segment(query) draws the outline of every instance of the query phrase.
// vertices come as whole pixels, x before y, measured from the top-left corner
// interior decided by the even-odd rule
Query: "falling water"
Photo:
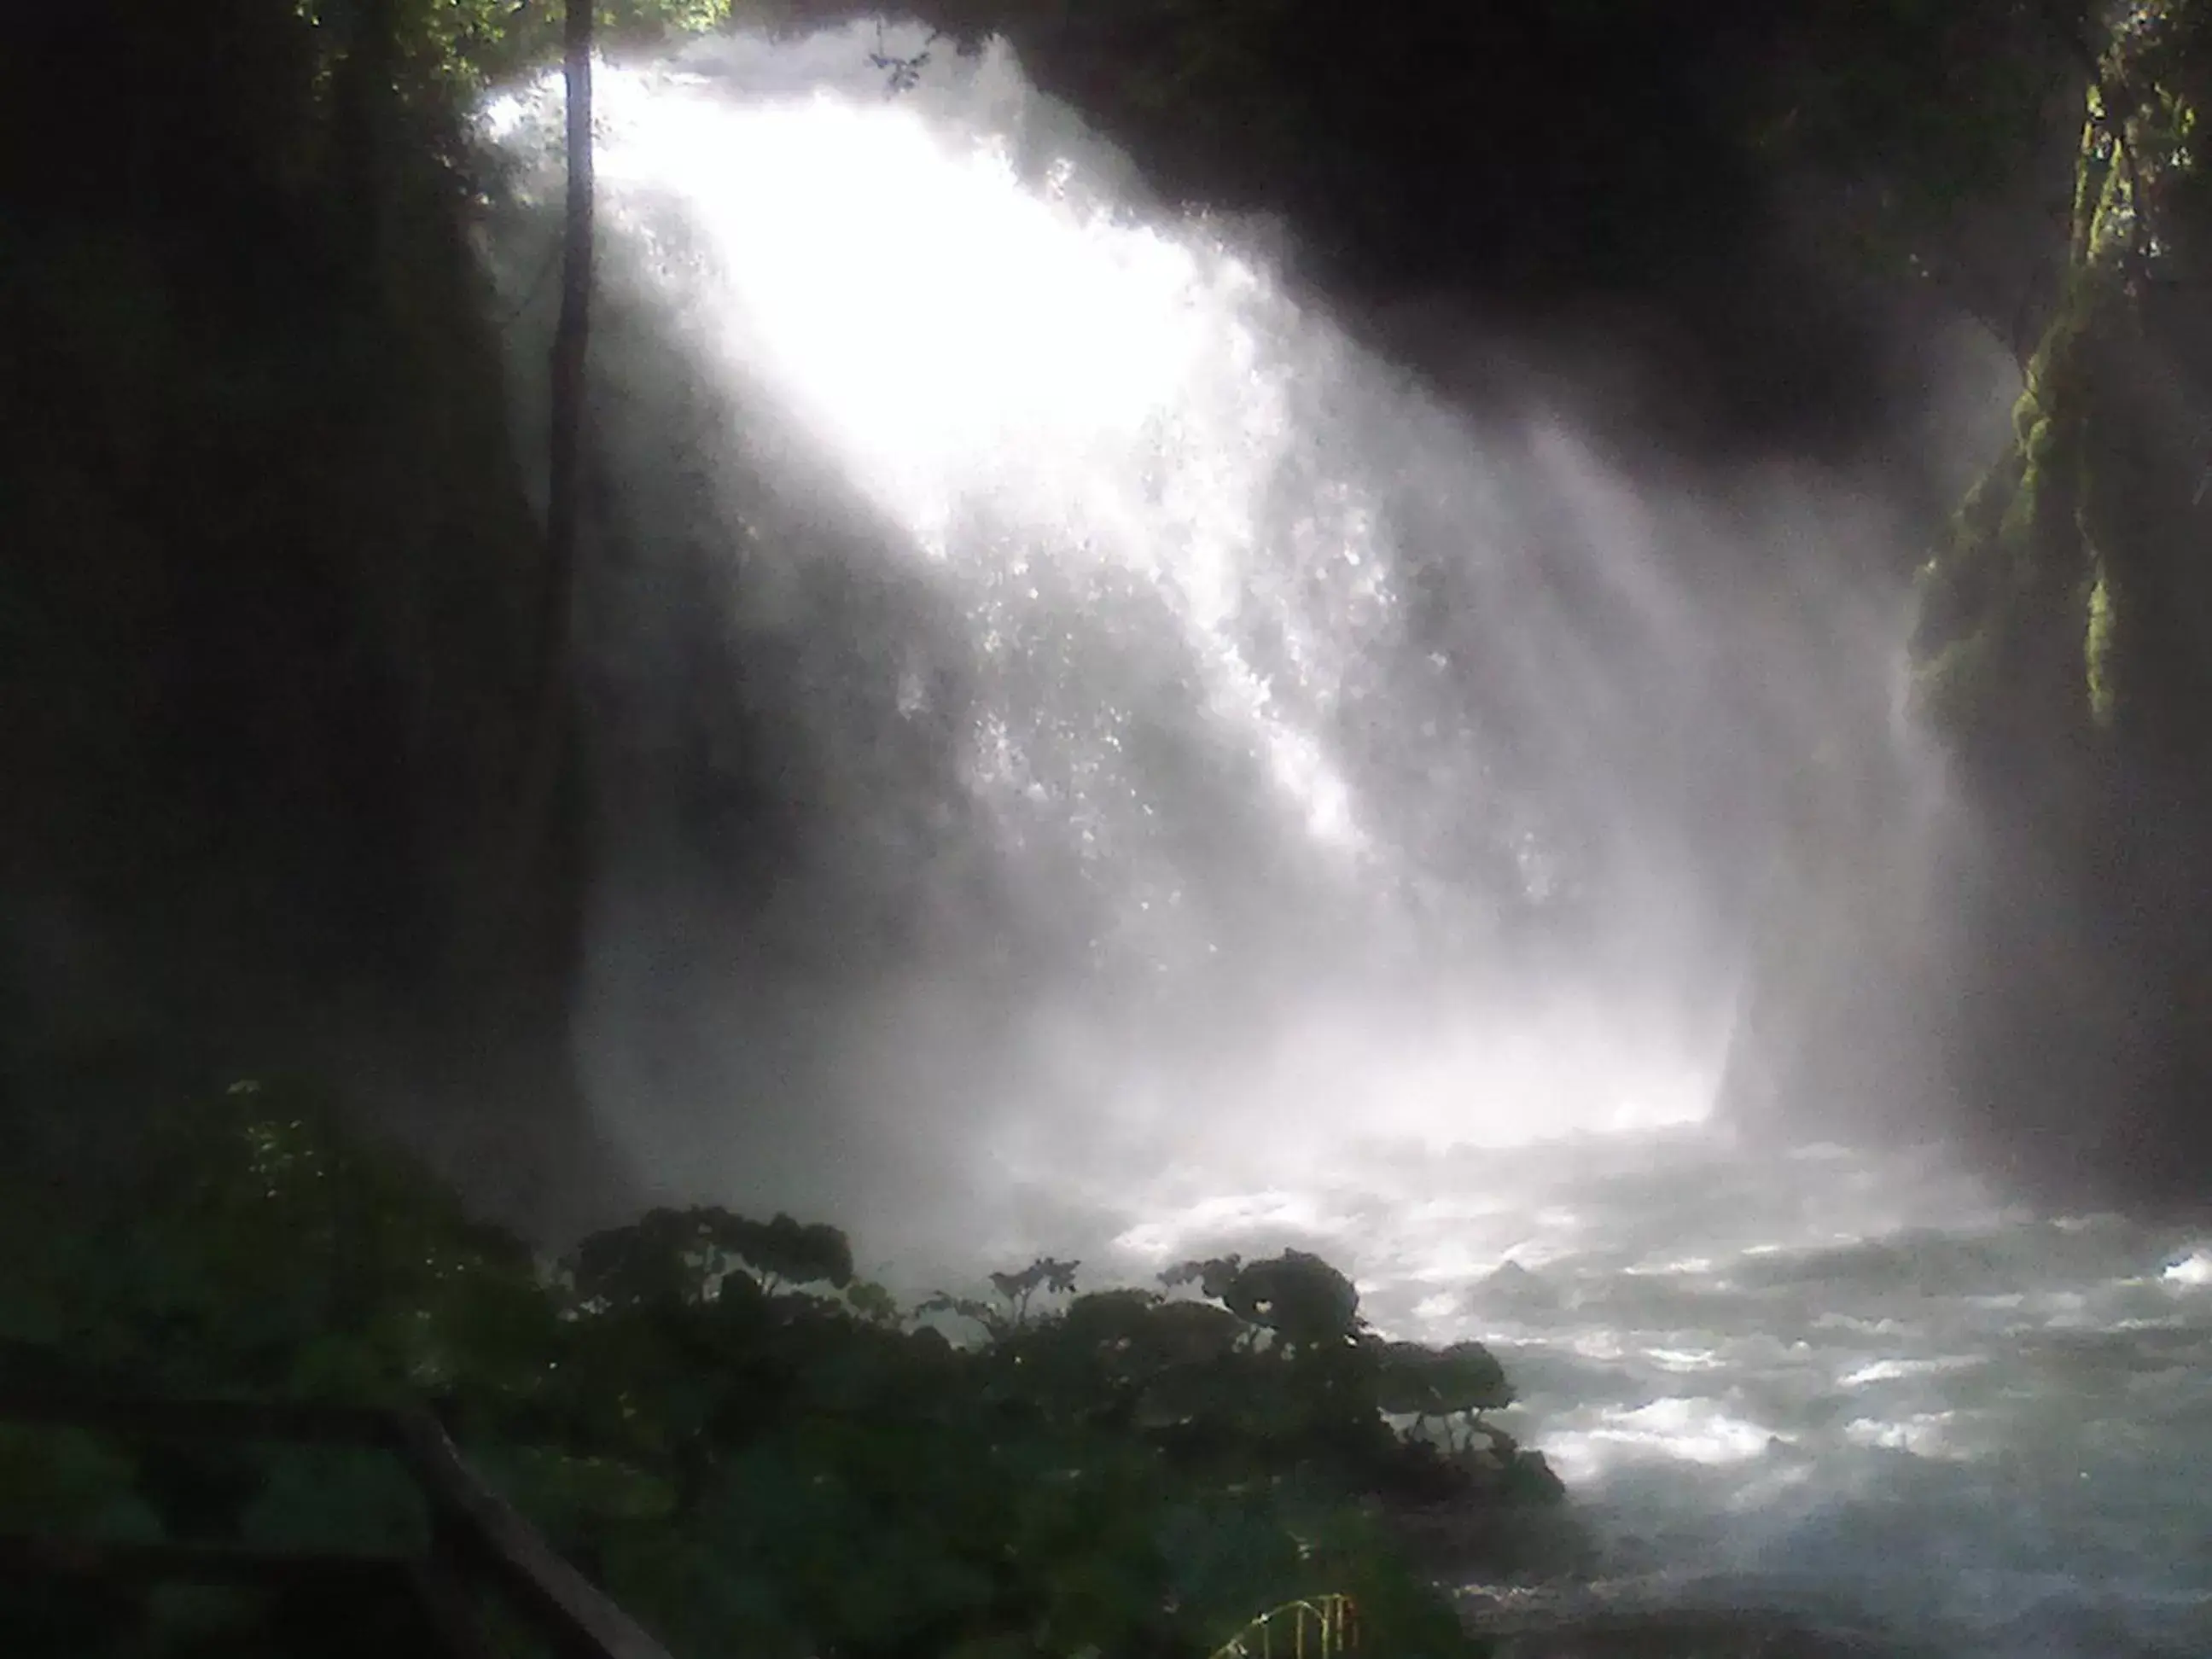
[[[763,1121],[804,1100],[810,1125],[954,1128],[1006,1166],[1067,1163],[1075,1139],[1145,1167],[1169,1156],[1315,1150],[1350,1133],[1493,1144],[1699,1119],[1711,1106],[1747,939],[1820,757],[1887,728],[1897,595],[1869,580],[1888,526],[1850,492],[1762,479],[1694,491],[1626,478],[1563,417],[1528,400],[1475,416],[1364,351],[1279,278],[1264,228],[1168,215],[999,51],[890,96],[858,31],[792,44],[721,40],[668,64],[604,72],[599,167],[612,242],[596,357],[605,548],[586,623],[601,664],[611,794],[586,1047],[647,1164],[822,1165],[813,1152],[763,1162]],[[738,1112],[632,1105],[707,1066]],[[542,158],[543,106],[523,98],[492,114],[515,153]],[[500,242],[518,290],[545,261],[543,216]],[[731,868],[780,833],[782,861],[748,884]]]
[[[2196,1615],[2212,1573],[2171,1541],[2181,1426],[2203,1417],[2186,1362],[2212,1339],[2187,1239],[2009,1215],[1959,1176],[1844,1152],[1750,1152],[1708,1121],[1747,973],[1784,918],[1904,915],[1926,768],[1893,709],[1898,516],[1863,478],[1768,470],[1689,479],[1608,450],[1524,376],[1473,409],[1372,355],[1284,276],[1273,227],[1164,211],[1115,155],[993,50],[890,94],[862,33],[718,41],[666,63],[603,71],[599,164],[608,245],[593,346],[596,539],[584,606],[599,823],[579,1045],[611,1138],[671,1193],[832,1214],[874,1252],[939,1260],[1058,1246],[1132,1267],[1199,1247],[1312,1243],[1357,1269],[1372,1315],[1395,1329],[1494,1339],[1528,1386],[1525,1419],[1650,1582],[1856,1607],[1988,1654],[2127,1652],[2113,1632]],[[518,374],[541,359],[557,160],[543,91],[501,100],[486,117],[519,170],[488,251],[517,308]],[[1813,872],[1883,873],[1823,895]]]

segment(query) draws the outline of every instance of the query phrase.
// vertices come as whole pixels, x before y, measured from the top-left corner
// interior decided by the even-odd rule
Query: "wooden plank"
[[[454,1543],[471,1547],[546,1634],[560,1642],[566,1652],[597,1659],[671,1659],[665,1649],[577,1570],[551,1550],[528,1522],[468,1468],[441,1425],[424,1412],[401,1419],[402,1449],[434,1506],[452,1528]]]
[[[489,1572],[542,1632],[577,1659],[671,1659],[665,1650],[596,1586],[549,1547],[529,1523],[467,1466],[441,1424],[426,1411],[402,1413],[307,1402],[123,1399],[0,1389],[0,1419],[88,1428],[121,1435],[384,1446],[398,1451],[430,1501],[440,1541],[437,1561],[428,1567],[401,1558],[356,1558],[284,1554],[184,1544],[129,1545],[0,1536],[0,1576],[212,1577],[229,1582],[267,1582],[311,1574],[398,1576],[434,1620],[463,1636],[465,1603],[447,1577],[457,1553]]]

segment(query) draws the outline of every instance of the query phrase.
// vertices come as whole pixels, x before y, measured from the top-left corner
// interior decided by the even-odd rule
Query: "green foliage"
[[[2161,301],[2162,290],[2195,285],[2212,204],[2191,143],[2197,106],[2212,86],[2206,9],[2188,0],[2136,7],[2108,36],[2082,35],[2083,61],[2094,67],[2075,160],[2069,264],[2058,305],[2027,367],[2011,447],[1958,513],[1949,540],[1923,572],[1916,641],[1921,700],[1972,759],[2001,767],[2072,744],[2088,753],[2136,723],[2168,726],[2203,690],[2194,645],[2180,633],[2134,628],[2131,618],[2202,617],[2207,605],[2188,522],[2200,488],[2205,405],[2196,325]]]
[[[846,1302],[858,1317],[871,1325],[895,1329],[901,1323],[902,1316],[896,1297],[886,1287],[874,1281],[856,1279],[845,1287]]]
[[[657,1208],[633,1224],[600,1232],[583,1240],[566,1266],[575,1295],[586,1303],[612,1308],[701,1305],[719,1300],[734,1274],[744,1273],[769,1295],[791,1285],[827,1284],[841,1289],[851,1285],[854,1277],[850,1244],[840,1230],[823,1224],[802,1224],[781,1212],[765,1224],[734,1215],[718,1206],[696,1206],[684,1211]]]
[[[39,1526],[125,1538],[143,1539],[160,1536],[160,1520],[137,1494],[137,1472],[129,1460],[114,1449],[79,1431],[40,1431],[0,1424],[0,1528],[19,1533]]]
[[[2087,601],[2084,653],[2089,706],[2092,717],[2100,727],[2109,728],[2114,717],[2116,701],[2114,651],[2116,624],[2111,586],[2100,567],[2096,575]]]
[[[1482,1412],[1510,1407],[1514,1396],[1500,1364],[1480,1343],[1462,1342],[1438,1352],[1413,1343],[1395,1342],[1384,1346],[1379,1353],[1378,1403],[1382,1411],[1395,1416],[1411,1416],[1419,1428],[1434,1418],[1447,1424],[1448,1443],[1456,1451],[1472,1449],[1478,1438],[1491,1438],[1480,1421]]]
[[[345,1133],[327,1103],[296,1085],[246,1085],[163,1118],[138,1177],[120,1183],[98,1213],[45,1217],[49,1250],[8,1270],[9,1364],[131,1389],[437,1402],[479,1464],[554,1542],[684,1656],[939,1656],[949,1651],[1202,1655],[1265,1606],[1349,1587],[1365,1597],[1370,1638],[1409,1652],[1462,1651],[1448,1606],[1405,1568],[1358,1505],[1416,1486],[1496,1506],[1503,1492],[1389,1430],[1385,1410],[1474,1413],[1508,1397],[1494,1360],[1472,1343],[1438,1354],[1367,1334],[1349,1280],[1310,1255],[1194,1266],[1188,1279],[1218,1294],[1194,1301],[1132,1287],[1077,1293],[1077,1263],[1050,1258],[994,1278],[976,1345],[958,1348],[853,1273],[843,1234],[781,1216],[760,1223],[714,1207],[658,1211],[586,1240],[556,1269],[469,1217],[410,1158]],[[423,1516],[392,1467],[366,1452],[197,1449],[129,1458],[93,1437],[0,1433],[0,1522],[64,1530],[273,1540],[351,1548],[418,1547]]]
[[[469,92],[560,58],[564,13],[562,4],[514,0],[301,0],[299,14],[325,52],[340,58],[380,23],[392,33],[404,70],[416,84]],[[705,32],[728,21],[731,0],[604,0],[594,15],[596,37],[605,47],[617,50],[660,45],[673,36]]]
[[[236,1519],[240,1539],[264,1547],[307,1551],[415,1553],[426,1547],[427,1520],[421,1495],[395,1461],[382,1454],[353,1448],[290,1448],[266,1458],[264,1475]]]
[[[995,1304],[978,1298],[939,1292],[924,1300],[915,1310],[923,1316],[950,1313],[978,1325],[994,1340],[1005,1340],[1027,1328],[1032,1321],[1032,1303],[1038,1295],[1073,1295],[1079,1263],[1041,1257],[1019,1273],[993,1273],[988,1278],[998,1301]]]
[[[1194,1278],[1206,1295],[1222,1302],[1233,1315],[1269,1334],[1274,1343],[1289,1352],[1310,1352],[1351,1344],[1358,1334],[1358,1295],[1349,1279],[1319,1257],[1291,1249],[1278,1257],[1243,1265],[1234,1256],[1214,1261],[1187,1263],[1163,1276],[1165,1283],[1187,1283]]]

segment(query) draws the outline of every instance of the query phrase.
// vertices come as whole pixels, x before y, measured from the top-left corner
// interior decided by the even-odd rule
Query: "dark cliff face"
[[[2212,10],[2192,0],[2136,6],[2100,45],[2099,117],[2081,127],[2063,295],[2035,348],[2007,445],[1920,573],[1915,695],[1953,753],[1978,816],[1953,894],[1973,946],[1950,984],[1949,1080],[1982,1140],[2039,1186],[2203,1206],[2211,1200],[2212,953],[2203,923],[2206,869],[2212,866],[2212,586],[2204,565],[2204,438],[2212,398],[2212,336],[2192,295],[2208,282],[2205,179],[2191,135],[2212,84]]]
[[[75,109],[77,126],[8,147],[0,167],[0,313],[9,368],[0,379],[0,537],[8,571],[0,611],[0,1086],[27,1103],[99,1074],[108,1109],[125,1112],[161,1090],[264,1067],[299,1067],[359,1093],[377,1115],[453,1157],[475,1135],[474,1162],[523,1173],[526,1152],[581,1133],[562,1052],[574,882],[557,870],[520,896],[502,886],[531,665],[528,617],[538,535],[510,447],[502,368],[437,111],[367,72],[374,54],[329,55],[289,6],[240,0],[184,10],[97,0],[28,19],[0,71],[8,122]],[[518,1189],[485,1194],[514,1215],[535,1204]]]

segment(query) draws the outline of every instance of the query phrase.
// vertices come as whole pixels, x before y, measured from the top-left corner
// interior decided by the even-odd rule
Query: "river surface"
[[[1625,1607],[1701,1605],[1781,1610],[1814,1622],[1879,1628],[1960,1659],[2116,1659],[2212,1653],[2212,1243],[2199,1235],[2099,1215],[2042,1218],[2005,1208],[1928,1153],[1881,1156],[1827,1146],[1751,1152],[1702,1129],[1510,1149],[1349,1157],[1326,1178],[1233,1194],[1164,1189],[1121,1245],[1139,1255],[1301,1245],[1350,1265],[1369,1318],[1394,1334],[1491,1342],[1522,1395],[1501,1421],[1547,1455],[1607,1544],[1617,1574],[1603,1597]]]

